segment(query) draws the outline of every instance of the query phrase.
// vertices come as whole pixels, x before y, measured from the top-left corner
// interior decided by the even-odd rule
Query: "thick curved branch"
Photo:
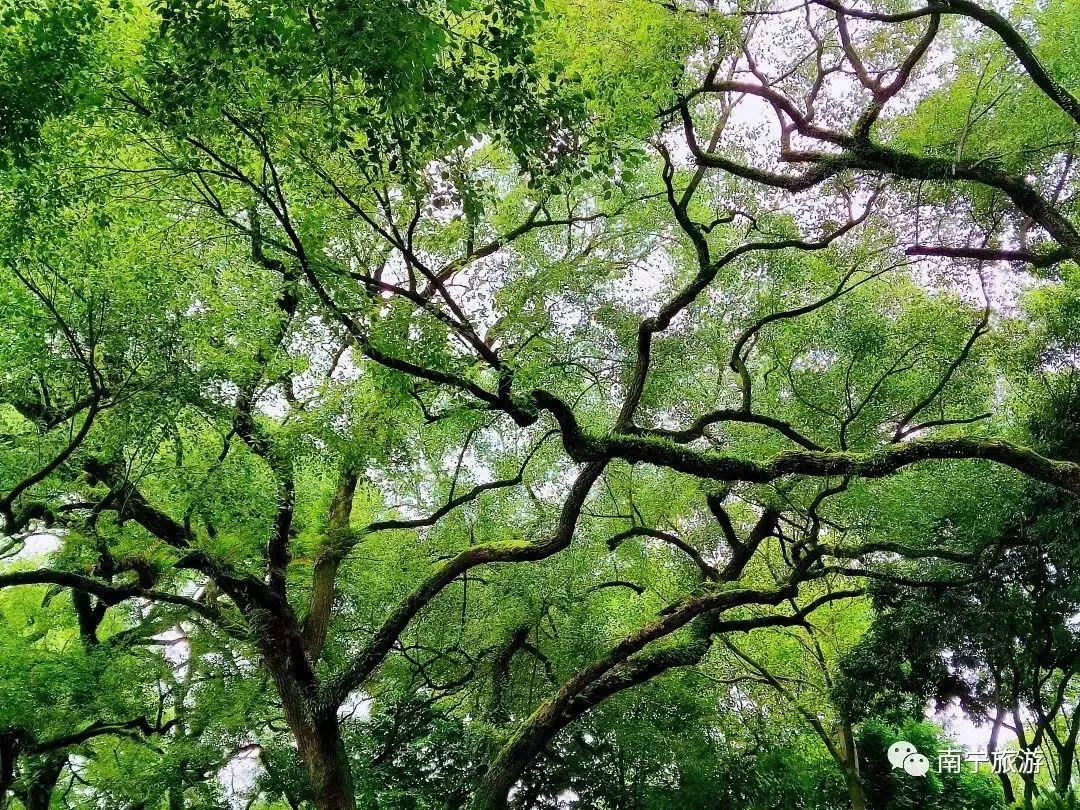
[[[870,105],[859,118],[854,129],[855,136],[860,139],[868,138],[874,125],[887,103],[902,90],[917,65],[922,59],[932,44],[940,28],[940,15],[935,13],[930,16],[930,21],[924,34],[901,65],[894,80],[883,88],[878,82],[873,87],[873,97]],[[842,19],[842,15],[837,13],[838,21]]]
[[[91,457],[83,465],[91,477],[107,484],[111,488],[105,507],[115,510],[119,519],[133,519],[151,534],[184,554],[175,567],[197,570],[212,578],[243,610],[256,604],[278,616],[291,616],[291,607],[261,579],[245,574],[231,573],[202,552],[190,550],[194,537],[186,527],[148,502],[142,494],[129,480],[124,465],[118,462],[109,463]]]
[[[224,618],[218,609],[196,600],[147,587],[141,584],[117,585],[75,573],[46,569],[0,574],[0,588],[28,585],[52,585],[66,588],[95,596],[107,605],[114,605],[126,600],[135,598],[181,606],[219,624]]]
[[[572,410],[563,402],[545,391],[536,391],[533,398],[538,407],[551,411],[560,425],[564,446],[571,457],[580,462],[618,458],[633,463],[646,463],[713,480],[768,483],[786,476],[803,475],[815,477],[852,476],[881,479],[917,462],[936,460],[987,460],[1015,469],[1035,479],[1074,493],[1080,493],[1080,464],[1047,458],[1032,450],[1002,439],[961,437],[946,439],[918,439],[890,446],[868,453],[788,451],[761,462],[707,450],[701,451],[646,437],[614,433],[607,436],[588,436],[580,429]]]
[[[478,566],[493,563],[543,560],[568,547],[573,536],[582,507],[593,485],[607,464],[606,460],[591,460],[578,474],[563,505],[558,524],[553,534],[542,542],[508,541],[471,547],[444,563],[395,608],[372,638],[337,677],[327,684],[323,692],[323,702],[328,706],[337,707],[374,672],[393,648],[401,634],[416,615],[462,574]]]
[[[715,581],[719,580],[719,573],[716,567],[706,562],[697,550],[676,535],[660,530],[637,526],[618,533],[607,540],[608,549],[615,550],[624,540],[634,537],[648,537],[660,540],[678,549],[688,556],[696,565],[705,579]]]
[[[714,634],[780,625],[804,623],[810,613],[827,603],[859,595],[862,591],[839,591],[824,595],[792,614],[758,616],[726,622],[721,618],[725,610],[747,604],[776,605],[795,594],[797,586],[789,586],[772,591],[735,590],[690,600],[624,639],[606,656],[585,667],[528,718],[489,764],[472,806],[476,810],[503,810],[508,792],[535,757],[563,728],[612,695],[645,682],[673,668],[698,664],[708,650]],[[670,636],[691,623],[691,637],[681,644],[650,652],[642,652],[653,641]]]
[[[1029,264],[1038,269],[1048,268],[1068,258],[1069,254],[1063,248],[1042,253],[1029,251],[987,248],[914,245],[905,249],[907,256],[969,259],[980,261],[1003,261]]]
[[[138,734],[146,737],[166,733],[179,723],[179,717],[154,726],[144,716],[125,722],[97,722],[78,732],[30,745],[26,749],[28,753],[42,753],[71,747],[88,741],[99,736],[110,735],[132,736]]]
[[[687,102],[680,107],[687,144],[698,164],[722,169],[745,179],[794,192],[805,191],[842,172],[862,170],[905,179],[941,182],[968,181],[1000,190],[1010,199],[1017,209],[1028,216],[1051,235],[1070,258],[1080,259],[1080,232],[1075,224],[1024,177],[1011,174],[986,160],[952,160],[929,155],[916,155],[874,142],[864,133],[847,134],[819,127],[804,116],[786,96],[769,87],[747,83],[713,81],[699,91],[710,93],[736,91],[765,98],[776,108],[777,114],[787,116],[800,135],[825,142],[840,151],[785,151],[783,156],[787,161],[807,164],[809,168],[800,175],[789,175],[755,168],[702,149],[697,141]]]
[[[627,588],[640,596],[645,593],[646,588],[638,584],[625,580],[612,580],[606,582],[600,583],[591,587],[589,592],[596,592],[607,589],[618,588]]]

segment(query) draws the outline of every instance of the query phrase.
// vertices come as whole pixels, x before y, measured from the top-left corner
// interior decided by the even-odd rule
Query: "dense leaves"
[[[998,12],[966,0],[882,7],[813,0],[803,5],[534,0],[148,0],[0,3],[0,220],[0,808],[681,808],[960,810],[1071,801],[1080,726],[1077,320],[1080,213],[1076,2],[1060,0]],[[1036,752],[1047,761],[1037,774],[964,765],[919,776],[891,766],[887,749],[903,739],[929,759],[961,745]],[[964,737],[947,719],[959,711],[974,726]]]

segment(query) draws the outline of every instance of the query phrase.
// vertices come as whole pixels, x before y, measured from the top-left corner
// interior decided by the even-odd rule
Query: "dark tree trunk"
[[[841,721],[837,726],[839,740],[840,766],[844,776],[849,798],[851,810],[866,810],[867,804],[860,777],[858,755],[855,743],[854,733],[851,724]]]
[[[296,741],[299,756],[308,774],[314,805],[319,810],[355,810],[356,805],[352,788],[351,769],[341,736],[335,712],[329,711],[320,716],[312,713],[307,705],[297,703],[294,689],[290,695],[282,695],[286,719]]]
[[[508,800],[509,791],[517,781],[516,768],[501,767],[489,769],[477,789],[471,805],[471,810],[505,810],[509,807]]]
[[[351,770],[341,736],[335,708],[319,705],[317,683],[307,666],[302,650],[299,632],[292,626],[284,629],[291,637],[287,643],[279,637],[272,640],[263,639],[264,659],[281,699],[284,716],[296,741],[299,756],[307,771],[315,807],[319,810],[355,810],[356,804],[352,789]]]
[[[473,799],[471,810],[506,810],[508,806],[508,794],[527,768],[554,734],[566,724],[557,720],[557,709],[550,705],[545,705],[534,715],[531,723],[494,758],[479,784]]]
[[[8,805],[8,795],[13,785],[15,774],[15,765],[20,749],[20,743],[17,735],[12,733],[0,733],[0,810],[4,810]]]
[[[1006,710],[1005,706],[999,706],[996,711],[988,746],[988,750],[996,750],[1001,728],[1005,718]],[[1006,803],[1010,805],[1016,802],[1015,792],[1009,775],[1005,773],[998,773],[997,775],[1002,787]]]
[[[1060,763],[1057,784],[1057,791],[1064,794],[1072,788],[1072,781],[1073,767],[1076,756],[1076,750],[1080,733],[1080,710],[1070,718],[1069,733],[1060,748],[1059,753]]]
[[[845,780],[848,792],[851,810],[867,810],[866,800],[858,774],[852,769],[845,769],[844,774]]]
[[[350,764],[341,738],[340,731],[335,714],[330,712],[330,716],[317,720],[302,742],[298,739],[302,759],[308,771],[315,797],[315,806],[321,810],[355,810],[356,806],[352,784]]]
[[[67,763],[67,754],[49,754],[39,760],[30,775],[23,800],[26,810],[49,810],[53,793],[62,772]]]

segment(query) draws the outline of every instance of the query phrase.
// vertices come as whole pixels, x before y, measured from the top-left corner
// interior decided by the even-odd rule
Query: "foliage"
[[[1000,787],[990,774],[974,772],[966,766],[960,773],[938,773],[933,769],[923,778],[912,777],[902,770],[891,769],[886,753],[889,746],[898,739],[910,742],[934,763],[941,750],[949,747],[949,742],[943,738],[939,729],[929,724],[909,721],[898,727],[890,725],[878,719],[872,719],[863,725],[858,739],[864,768],[863,777],[870,806],[893,810],[904,808],[939,808],[951,810],[974,810],[978,808],[1004,808]]]
[[[987,808],[1067,794],[1077,780],[1079,398],[1075,372],[1080,254],[1076,0],[1016,5],[1006,17],[969,0],[914,6],[659,3],[652,0],[73,0],[0,3],[0,328],[0,808],[450,808]],[[956,704],[997,738],[1011,725],[1021,747],[1052,755],[1045,775],[932,774],[920,779],[889,768],[887,746],[903,737],[929,756],[951,745],[932,712]]]

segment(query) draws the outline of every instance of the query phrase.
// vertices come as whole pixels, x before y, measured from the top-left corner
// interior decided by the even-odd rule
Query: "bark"
[[[776,605],[796,595],[798,586],[789,584],[777,590],[768,591],[737,589],[688,600],[664,612],[661,618],[642,627],[622,640],[606,655],[583,668],[535,711],[492,759],[474,796],[471,810],[505,810],[509,792],[532,762],[562,729],[611,696],[646,682],[671,669],[695,665],[701,661],[716,636],[768,626],[790,625],[804,622],[807,616],[823,604],[861,594],[861,591],[836,591],[819,598],[791,614],[763,616],[725,621],[722,616],[725,610],[746,605]],[[653,641],[666,637],[689,625],[691,632],[687,641],[677,646],[650,652],[644,649]]]
[[[840,763],[847,788],[851,810],[866,810],[867,806],[865,795],[861,783],[858,761],[858,754],[855,746],[853,730],[850,724],[842,722],[838,723],[839,743],[838,749],[842,759]]]
[[[537,709],[524,725],[503,747],[490,763],[473,799],[472,810],[507,810],[508,794],[527,768],[562,729],[595,706],[612,695],[642,683],[672,668],[698,663],[710,646],[709,634],[702,628],[696,628],[693,638],[685,645],[627,660],[619,667],[620,656],[616,652],[586,668]]]
[[[317,661],[321,655],[328,631],[335,593],[336,578],[347,544],[345,536],[349,528],[353,500],[358,480],[357,473],[349,468],[342,472],[330,506],[326,543],[316,559],[313,574],[313,588],[303,632],[305,646],[311,659]]]
[[[68,762],[66,753],[47,755],[39,762],[29,778],[25,793],[22,797],[26,810],[49,810],[53,793],[62,771]]]
[[[1069,720],[1069,734],[1060,749],[1060,764],[1057,788],[1058,792],[1065,794],[1072,786],[1072,777],[1078,740],[1080,733],[1080,711],[1074,711],[1073,715]]]
[[[891,444],[871,452],[859,453],[840,451],[785,451],[763,463],[710,450],[697,450],[650,437],[615,432],[602,437],[585,434],[572,410],[561,399],[539,389],[532,393],[537,407],[550,411],[558,423],[566,452],[577,462],[620,459],[632,464],[642,463],[669,469],[707,480],[768,483],[793,475],[817,477],[848,476],[882,479],[918,462],[945,460],[985,460],[1015,469],[1034,479],[1073,493],[1080,493],[1080,464],[1045,457],[1030,449],[1002,439],[967,437],[939,439],[926,438]]]
[[[274,679],[281,697],[285,718],[296,741],[299,756],[307,771],[315,807],[319,810],[355,810],[356,805],[352,787],[351,769],[342,739],[335,710],[315,708],[294,680],[279,683],[279,675],[275,672]]]
[[[471,810],[508,810],[508,793],[518,781],[525,770],[543,748],[547,741],[556,732],[544,733],[556,724],[556,718],[545,716],[539,719],[542,725],[531,726],[510,741],[504,751],[510,750],[510,756],[499,755],[490,765],[478,787],[472,801]],[[541,707],[541,711],[548,707]]]
[[[1004,722],[1007,709],[1003,706],[999,705],[996,711],[992,727],[988,746],[988,750],[997,750],[1000,731]],[[999,773],[998,777],[1003,789],[1003,793],[1007,804],[1011,804],[1016,801],[1015,792],[1014,793],[1012,782],[1008,775],[1004,773]]]
[[[847,787],[851,810],[866,810],[867,806],[860,779],[857,773],[854,769],[845,769],[844,774],[845,780]]]
[[[318,810],[355,810],[356,804],[352,785],[351,770],[335,713],[330,711],[329,716],[317,718],[313,725],[297,736],[299,750],[309,775],[314,793],[314,802]]]
[[[258,611],[251,617],[257,630],[264,663],[272,678],[282,703],[283,714],[296,742],[299,756],[308,774],[315,807],[319,810],[355,810],[356,805],[352,787],[351,770],[340,733],[335,704],[328,703],[320,699],[320,687],[306,655],[301,629],[293,617],[287,614],[269,615]]]
[[[1019,701],[1016,696],[1019,691],[1020,672],[1016,672],[1014,676],[1012,690],[1013,702],[1010,708],[1012,713],[1013,727],[1017,736],[1018,745],[1021,750],[1031,747],[1024,729],[1024,720]],[[1036,786],[1033,774],[1021,773],[1020,776],[1024,786],[1024,801],[1029,803],[1033,800],[1036,793]]]
[[[552,535],[541,542],[512,541],[496,542],[470,547],[444,563],[416,588],[387,618],[365,647],[336,679],[324,691],[327,704],[339,705],[374,672],[392,649],[394,644],[414,617],[451,583],[473,568],[491,563],[536,561],[548,558],[565,549],[570,545],[584,501],[608,462],[608,458],[594,459],[579,472],[563,505],[558,524]]]
[[[336,580],[341,560],[340,555],[332,549],[328,548],[319,552],[313,567],[312,593],[304,630],[305,644],[313,660],[318,660],[324,647],[329,628],[336,588]]]

